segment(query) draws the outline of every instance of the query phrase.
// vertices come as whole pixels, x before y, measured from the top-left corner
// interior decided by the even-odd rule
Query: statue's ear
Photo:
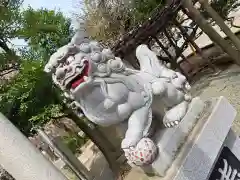
[[[79,45],[85,42],[85,43],[89,43],[90,41],[86,28],[84,23],[80,23],[79,25],[80,25],[72,38],[71,41],[72,44]]]

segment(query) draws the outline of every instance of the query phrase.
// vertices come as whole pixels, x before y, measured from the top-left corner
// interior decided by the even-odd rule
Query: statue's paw
[[[183,101],[183,102],[174,107],[168,111],[166,113],[163,119],[163,122],[164,126],[168,128],[173,127],[177,125],[181,122],[182,119],[185,115],[188,109],[189,102],[185,101]]]
[[[176,72],[177,76],[178,77],[171,80],[172,83],[177,89],[187,91],[187,92],[190,91],[191,87],[189,83],[187,81],[186,77],[184,76],[180,73]]]
[[[180,120],[175,120],[177,121],[167,122],[163,123],[165,127],[170,128],[176,126],[180,123]]]
[[[188,102],[191,102],[192,98],[193,97],[189,94],[185,94],[184,96],[184,100]]]
[[[184,87],[187,82],[185,77],[180,74],[180,75],[177,76],[177,78],[172,79],[171,82],[176,88],[181,90],[186,88]]]
[[[130,116],[132,112],[132,108],[129,103],[125,103],[125,104],[118,105],[117,110],[117,111],[119,115],[122,119],[127,119],[129,116],[130,118]]]
[[[162,76],[164,77],[171,78],[169,79],[174,79],[178,77],[177,73],[175,71],[167,69],[165,69],[164,71],[163,69]]]
[[[152,91],[154,95],[162,95],[166,90],[165,84],[164,83],[160,81],[155,81],[157,82],[153,82],[152,85]]]
[[[185,90],[190,91],[191,89],[191,87],[189,83],[187,81],[185,84]]]
[[[158,149],[157,147],[151,139],[147,138],[142,138],[135,147],[131,147],[126,149],[124,149],[125,155],[128,161],[129,165],[133,166],[134,165],[139,166],[148,165],[152,163],[155,160],[158,153]]]

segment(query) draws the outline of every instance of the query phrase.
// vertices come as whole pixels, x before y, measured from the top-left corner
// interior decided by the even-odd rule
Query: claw
[[[185,89],[188,91],[190,91],[191,87],[188,82],[187,84],[186,82],[185,87]]]
[[[185,101],[191,101],[192,100],[192,96],[188,94],[185,94],[184,97]]]
[[[174,126],[178,124],[178,122],[172,122],[168,123],[164,123],[164,126],[168,128],[174,127]]]
[[[164,126],[168,128],[170,127],[168,123],[164,123]]]
[[[164,122],[164,126],[168,128],[174,127],[175,126],[179,124],[179,121],[173,121],[175,122],[165,123]]]

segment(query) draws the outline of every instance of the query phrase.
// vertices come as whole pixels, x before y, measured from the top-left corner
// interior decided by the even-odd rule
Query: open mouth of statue
[[[80,85],[81,83],[85,82],[84,77],[87,77],[88,76],[89,64],[86,60],[84,63],[85,64],[84,68],[81,73],[82,74],[77,75],[74,79],[70,81],[69,86],[69,88],[74,89]]]

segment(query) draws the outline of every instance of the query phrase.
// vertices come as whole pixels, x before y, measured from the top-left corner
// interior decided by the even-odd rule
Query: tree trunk
[[[66,115],[66,117],[74,121],[79,128],[86,134],[99,149],[103,154],[108,162],[110,167],[115,175],[118,176],[119,174],[120,166],[117,162],[117,159],[122,155],[122,151],[120,150],[116,150],[116,149],[101,132],[97,127],[89,122],[89,124],[85,122],[85,121],[81,119],[74,113],[72,109],[68,108],[68,106],[64,103],[63,106],[63,111]],[[56,92],[56,102],[60,103],[64,102],[63,100],[63,98],[57,90],[58,89],[56,85],[55,94]]]
[[[195,9],[191,0],[184,0],[183,3],[183,7],[187,9],[188,13],[187,15],[196,22],[203,31],[208,35],[210,39],[222,48],[226,53],[232,57],[236,64],[240,65],[240,61],[239,56],[240,58],[240,53],[236,50],[225,40],[216,32],[212,26],[208,24],[208,23],[197,9]]]
[[[212,70],[216,72],[218,71],[217,67],[214,66],[209,58],[205,56],[205,54],[203,52],[198,46],[193,39],[194,38],[191,38],[181,25],[181,24],[178,23],[176,19],[175,22],[175,23],[180,30],[182,34],[186,37],[187,41],[189,41],[199,55],[206,61],[208,65]]]
[[[8,55],[12,56],[16,56],[15,52],[14,54],[14,51],[11,50],[6,43],[7,42],[5,42],[0,39],[0,48],[2,48]]]
[[[100,150],[103,154],[108,162],[110,166],[110,167],[116,175],[117,175],[119,168],[119,166],[116,161],[118,157],[120,154],[117,152],[115,152],[115,148],[112,146],[111,148],[111,144],[103,135],[97,128],[92,128],[87,125],[83,120],[79,119],[79,117],[72,112],[73,113],[69,113],[67,117],[73,120],[86,135],[91,139]]]
[[[208,2],[207,0],[199,0],[199,1],[204,8],[207,12],[217,24],[222,30],[231,40],[235,46],[238,50],[239,52],[240,50],[240,41],[238,37],[232,32],[230,28],[226,25],[224,21],[220,16],[211,6]]]

